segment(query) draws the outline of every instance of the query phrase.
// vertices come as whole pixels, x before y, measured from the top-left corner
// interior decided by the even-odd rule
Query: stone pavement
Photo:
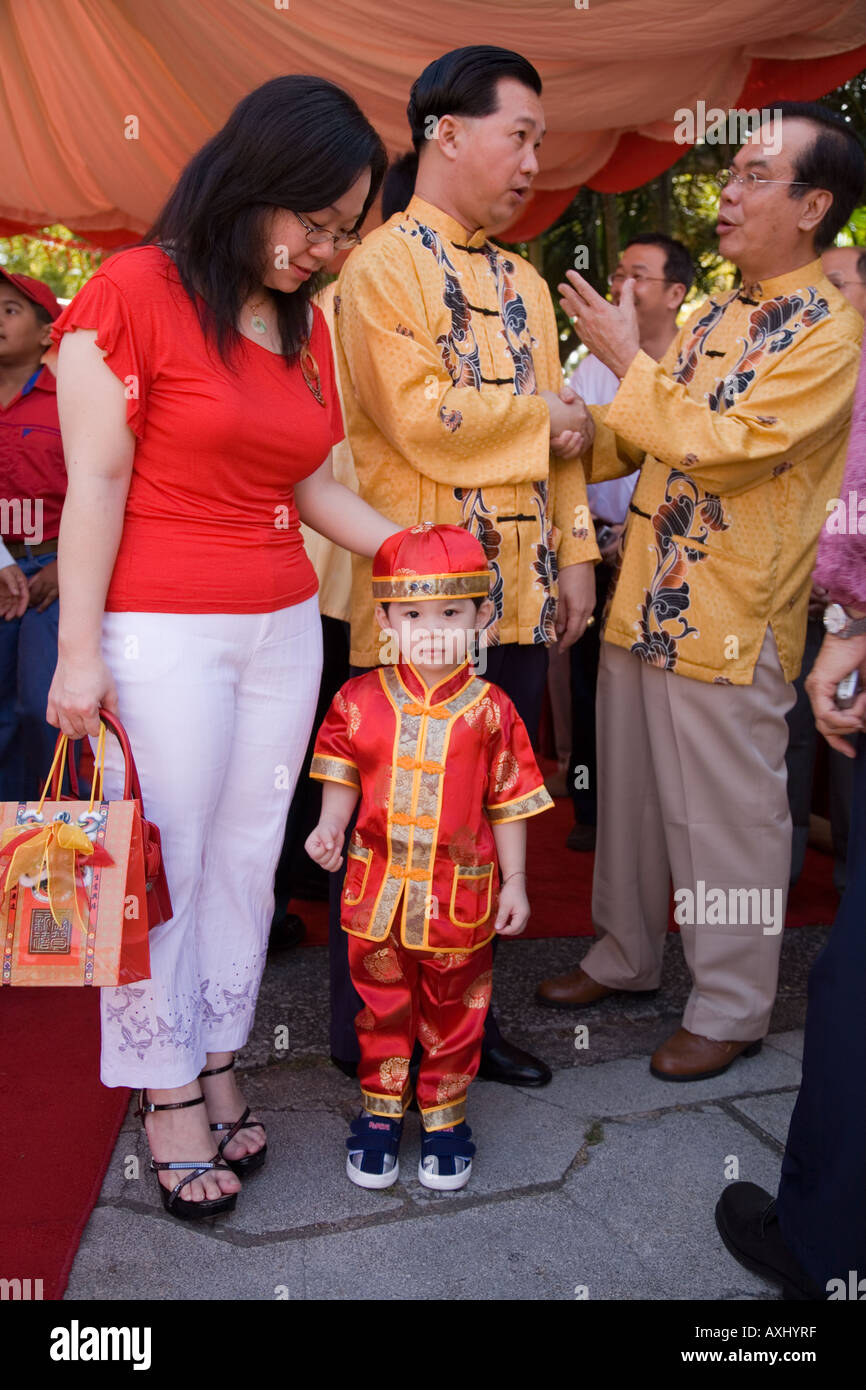
[[[418,1115],[407,1116],[397,1184],[382,1192],[359,1190],[345,1177],[345,1136],[358,1107],[356,1085],[329,1064],[327,1041],[327,964],[325,947],[301,948],[271,959],[266,972],[254,1034],[240,1059],[247,1099],[268,1126],[269,1164],[244,1187],[234,1214],[190,1227],[163,1213],[140,1124],[129,1114],[71,1273],[66,1299],[356,1299],[610,1300],[775,1299],[777,1290],[741,1268],[728,1254],[715,1231],[713,1208],[727,1177],[738,1176],[774,1190],[799,1077],[806,974],[828,932],[805,927],[785,933],[779,997],[770,1035],[758,1057],[739,1060],[722,1078],[688,1085],[659,1082],[648,1073],[647,1053],[676,1027],[688,985],[678,937],[668,937],[662,989],[648,1000],[620,996],[577,1014],[542,1010],[531,999],[537,979],[571,966],[590,941],[510,941],[497,954],[495,1001],[508,1036],[545,1056],[556,1069],[551,1085],[531,1091],[478,1082],[471,1088],[469,1120],[479,1149],[468,1188],[456,1194],[431,1193],[417,1182]],[[588,1038],[574,1037],[577,1024],[588,1025]]]

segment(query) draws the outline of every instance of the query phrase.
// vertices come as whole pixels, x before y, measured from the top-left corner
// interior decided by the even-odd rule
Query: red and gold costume
[[[361,1053],[359,1072],[365,1109],[374,1114],[400,1118],[409,1102],[408,1065],[417,1036],[424,1050],[418,1081],[418,1100],[426,1129],[445,1128],[463,1119],[467,1086],[477,1071],[483,1025],[490,996],[493,927],[499,895],[497,854],[491,825],[530,816],[551,807],[524,725],[506,694],[477,676],[468,660],[430,689],[411,663],[382,667],[349,681],[337,694],[317,736],[311,776],[358,788],[362,801],[350,845],[342,901],[342,927],[350,934],[349,959],[353,983],[366,1004],[356,1019]],[[380,601],[484,594],[490,576],[479,544],[462,528],[422,526],[389,539],[374,563],[374,594]],[[448,555],[440,543],[432,569],[430,547],[442,532],[451,532]],[[387,563],[391,577],[376,572]]]

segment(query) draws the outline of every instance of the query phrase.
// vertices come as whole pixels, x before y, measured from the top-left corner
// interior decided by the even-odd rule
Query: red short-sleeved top
[[[54,342],[74,328],[95,330],[108,366],[126,386],[127,420],[137,439],[121,540],[106,600],[106,611],[207,612],[269,612],[303,601],[317,592],[317,578],[303,546],[292,486],[315,471],[344,434],[329,333],[322,312],[314,306],[310,348],[319,369],[323,408],[305,381],[300,365],[289,368],[283,358],[242,336],[231,371],[203,335],[195,308],[182,286],[173,260],[160,248],[148,245],[117,253],[87,282],[51,327]]]

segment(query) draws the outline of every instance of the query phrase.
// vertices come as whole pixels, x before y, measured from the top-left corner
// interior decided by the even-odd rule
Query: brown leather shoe
[[[745,1041],[719,1041],[694,1034],[682,1027],[653,1052],[650,1063],[650,1072],[659,1079],[670,1081],[693,1081],[712,1078],[725,1072],[739,1056],[751,1057],[760,1052],[763,1040]]]
[[[584,972],[581,968],[577,967],[573,971],[541,982],[536,991],[536,1002],[549,1007],[568,1009],[588,1006],[610,995],[621,992],[597,982]]]

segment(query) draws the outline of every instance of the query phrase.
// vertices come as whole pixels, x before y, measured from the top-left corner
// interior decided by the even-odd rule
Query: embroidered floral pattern
[[[398,323],[395,327],[396,332],[411,339],[415,337],[413,330],[402,324]]]
[[[501,721],[499,708],[489,695],[485,695],[481,700],[463,712],[463,718],[470,727],[475,728],[482,727],[489,735],[500,728]]]
[[[418,1023],[418,1037],[428,1055],[432,1057],[440,1050],[443,1044],[443,1039],[436,1029],[421,1017]]]
[[[533,643],[545,644],[555,640],[555,623],[557,602],[552,592],[557,580],[558,573],[557,562],[552,530],[547,513],[548,485],[546,480],[533,481],[533,502],[538,516],[540,536],[534,547],[535,558],[532,562],[532,569],[545,595],[538,621],[533,631]]]
[[[485,1009],[490,1001],[492,990],[492,971],[488,970],[479,975],[463,993],[462,1001],[468,1009]]]
[[[714,391],[708,395],[708,404],[712,410],[722,412],[732,407],[738,398],[754,381],[758,364],[765,353],[774,354],[782,352],[790,346],[801,329],[811,327],[829,314],[829,307],[826,300],[818,296],[815,288],[809,287],[807,300],[800,294],[784,295],[761,304],[749,315],[748,342],[744,343],[740,358],[732,370],[718,382]]]
[[[461,412],[457,410],[446,411],[444,406],[440,408],[439,417],[446,429],[453,433],[459,428],[462,423],[463,417]]]
[[[500,796],[513,788],[517,783],[519,776],[519,768],[514,754],[506,748],[499,755],[494,765],[494,785],[496,794]]]
[[[466,1074],[447,1073],[438,1082],[436,1099],[438,1104],[443,1104],[463,1094],[472,1080],[471,1076]]]
[[[373,979],[385,983],[392,983],[404,977],[395,951],[389,946],[384,946],[366,955],[363,962],[364,968]]]
[[[379,1078],[384,1091],[402,1092],[408,1079],[409,1065],[409,1057],[394,1056],[386,1059],[379,1065]]]
[[[494,622],[502,617],[504,609],[504,584],[498,558],[502,541],[501,532],[496,528],[494,514],[491,508],[485,503],[482,489],[454,488],[455,499],[461,503],[461,524],[477,538],[483,547],[488,563],[493,575],[489,596],[494,606]],[[488,641],[491,634],[488,627]]]
[[[641,639],[632,645],[631,651],[647,663],[674,670],[677,658],[677,642],[699,630],[690,624],[685,616],[690,606],[689,566],[706,560],[707,552],[699,547],[705,544],[710,531],[723,531],[729,528],[719,497],[712,494],[702,495],[693,480],[678,470],[672,470],[666,483],[665,498],[652,518],[657,558],[650,589],[646,593],[637,626]],[[692,528],[697,525],[699,529],[692,535]]]
[[[442,271],[444,279],[443,301],[451,316],[451,330],[435,339],[444,365],[455,386],[480,388],[481,382],[480,352],[471,323],[471,312],[460,284],[458,271],[446,252],[439,234],[433,229],[416,221],[409,235],[420,239],[422,245],[432,253]],[[405,233],[406,229],[401,224],[400,231]]]
[[[683,343],[672,374],[675,380],[686,386],[694,378],[699,356],[703,353],[705,341],[712,330],[721,322],[727,307],[736,297],[736,292],[720,302],[711,299],[709,309],[696,323],[687,342]]]
[[[514,262],[502,255],[492,243],[486,242],[483,250],[495,282],[498,302],[503,326],[501,331],[514,366],[514,395],[535,394],[537,387],[532,350],[538,342],[528,331],[528,318],[524,301],[513,284]]]

